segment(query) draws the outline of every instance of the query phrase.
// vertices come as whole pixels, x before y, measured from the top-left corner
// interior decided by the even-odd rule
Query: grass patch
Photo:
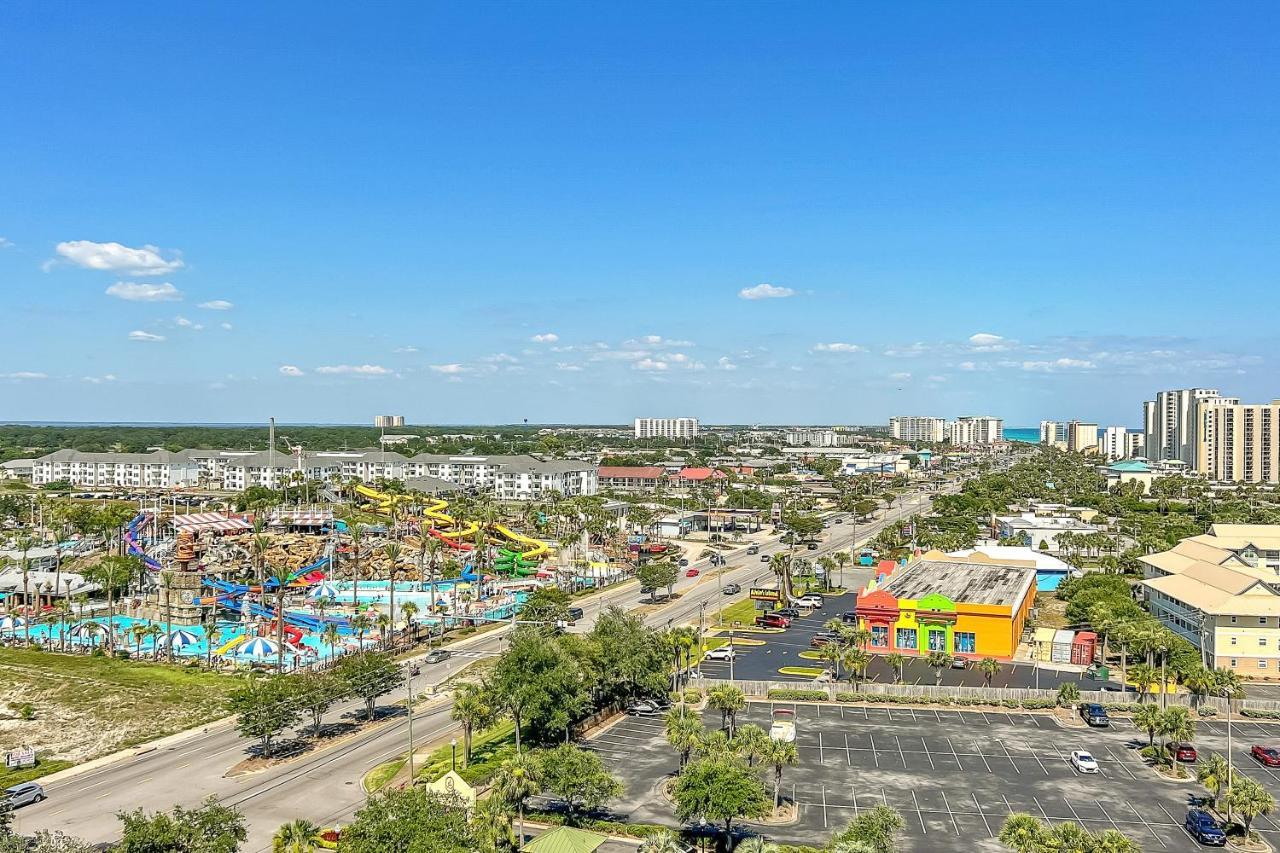
[[[1068,627],[1068,621],[1065,613],[1067,602],[1058,599],[1055,592],[1041,592],[1036,594],[1034,604],[1037,612],[1036,627],[1042,627],[1060,629]]]
[[[825,672],[825,668],[817,667],[788,666],[778,669],[779,674],[815,678],[821,675]]]
[[[33,767],[0,771],[0,788],[5,788],[25,782],[34,780],[70,767],[75,765],[72,761],[53,759],[38,759],[37,765]]]
[[[65,655],[33,649],[0,648],[0,694],[10,701],[34,706],[34,719],[11,726],[0,732],[0,752],[22,745],[34,746],[45,757],[45,768],[60,760],[73,764],[193,727],[226,716],[226,697],[240,684],[237,678],[205,672],[193,667],[80,655]]]
[[[406,763],[407,759],[401,758],[383,764],[376,767],[365,776],[362,783],[366,791],[371,793],[379,790],[392,780]]]
[[[822,660],[820,652],[815,650],[806,650],[799,653],[798,657],[808,660]]]
[[[514,723],[505,720],[491,729],[473,737],[472,758],[470,764],[464,767],[464,760],[462,738],[458,736],[457,758],[459,775],[472,785],[484,784],[492,777],[502,762],[515,755]],[[417,777],[432,781],[438,779],[452,768],[452,746],[445,745],[432,752],[417,770]]]
[[[612,835],[642,839],[668,828],[662,826],[649,824],[629,823],[579,816],[572,826],[592,831]],[[526,819],[532,822],[555,826],[567,825],[566,817],[563,813],[543,810],[531,810],[526,812]]]
[[[753,625],[757,612],[754,600],[748,599],[734,603],[722,609],[721,619],[715,627],[732,628],[736,622],[742,625]]]

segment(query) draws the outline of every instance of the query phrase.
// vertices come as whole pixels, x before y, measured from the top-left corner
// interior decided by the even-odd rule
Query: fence
[[[862,682],[855,687],[848,684],[824,683],[809,681],[747,681],[703,678],[696,685],[707,688],[724,685],[736,685],[749,697],[767,698],[770,690],[805,690],[826,692],[829,701],[836,701],[839,694],[853,692],[863,694],[901,698],[905,703],[915,699],[935,702],[943,699],[956,700],[964,703],[1039,700],[1054,701],[1057,696],[1057,689],[980,687]],[[1139,700],[1137,693],[1112,691],[1082,691],[1079,702],[1106,704],[1137,704]],[[1168,695],[1167,703],[1201,707],[1210,706],[1223,715],[1227,712],[1227,700],[1220,697],[1194,697],[1186,692]],[[1280,712],[1280,700],[1243,699],[1231,702],[1232,713],[1248,710]],[[1158,694],[1153,700],[1160,701]]]

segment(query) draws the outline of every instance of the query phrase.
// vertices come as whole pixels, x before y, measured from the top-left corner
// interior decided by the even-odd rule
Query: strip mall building
[[[898,652],[920,656],[938,650],[959,657],[1011,659],[1015,653],[1034,602],[1036,587],[1035,563],[1015,561],[995,561],[979,552],[962,558],[931,550],[908,564],[876,579],[857,597],[856,612],[859,626],[870,633],[869,651],[873,653]]]

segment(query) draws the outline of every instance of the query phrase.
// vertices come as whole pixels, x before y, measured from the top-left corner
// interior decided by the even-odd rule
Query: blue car
[[[1226,846],[1226,836],[1219,824],[1206,812],[1198,809],[1192,809],[1187,812],[1185,827],[1188,833],[1200,843],[1207,846]]]

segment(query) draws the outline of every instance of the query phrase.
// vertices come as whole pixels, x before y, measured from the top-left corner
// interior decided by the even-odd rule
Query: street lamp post
[[[409,783],[412,787],[415,776],[414,767],[413,704],[414,706],[413,687],[413,669],[410,668],[407,680],[408,695],[407,699],[408,721],[408,738],[409,748],[408,755]]]
[[[457,740],[455,736],[450,742],[451,750],[451,769],[456,772],[456,760]]]
[[[1227,823],[1230,823],[1232,817],[1231,810],[1231,792],[1233,777],[1231,696],[1230,687],[1223,687],[1223,693],[1227,707],[1226,713],[1227,717],[1227,758],[1228,770],[1226,783],[1227,787],[1226,803],[1227,807]]]

